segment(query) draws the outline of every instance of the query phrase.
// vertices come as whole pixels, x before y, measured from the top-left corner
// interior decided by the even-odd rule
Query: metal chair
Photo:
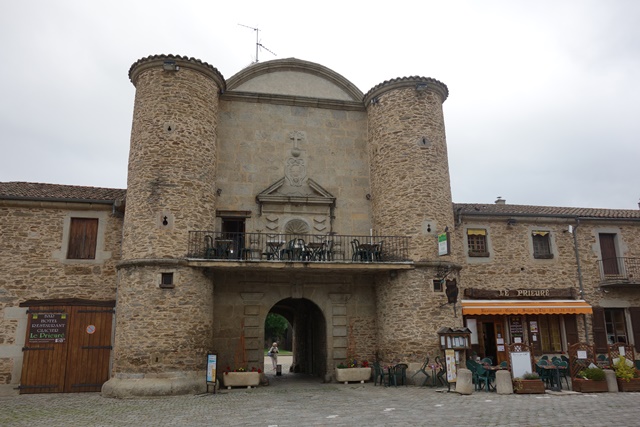
[[[354,239],[351,241],[352,249],[352,260],[355,261],[367,261],[368,255],[368,251],[361,247],[358,239]]]
[[[412,380],[418,373],[422,373],[426,376],[421,386],[425,386],[430,379],[431,377],[427,371],[427,369],[429,365],[429,356],[427,356],[425,360],[425,361],[420,369],[411,376]]]
[[[217,254],[216,248],[215,247],[213,243],[213,239],[211,235],[206,235],[204,239],[205,241],[205,251],[204,258],[207,259],[211,259],[216,258]]]
[[[404,363],[400,363],[395,365],[395,380],[396,384],[400,383],[402,385],[406,386],[407,384],[406,370],[408,369],[408,365]]]

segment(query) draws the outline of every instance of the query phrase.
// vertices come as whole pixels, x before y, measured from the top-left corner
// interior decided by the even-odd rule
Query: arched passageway
[[[283,316],[292,327],[292,351],[293,355],[291,369],[295,373],[304,373],[323,378],[327,371],[327,347],[326,320],[324,315],[318,306],[310,300],[288,298],[280,301],[271,308],[270,312]]]

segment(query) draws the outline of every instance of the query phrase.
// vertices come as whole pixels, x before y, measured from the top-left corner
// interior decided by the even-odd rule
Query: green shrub
[[[638,372],[633,365],[628,365],[625,358],[620,358],[614,365],[614,370],[616,374],[616,377],[624,380],[628,382],[632,379],[638,377]]]
[[[587,368],[581,371],[578,375],[583,378],[586,379],[597,381],[601,381],[605,380],[605,375],[604,371],[600,368],[594,367],[596,368]]]
[[[540,379],[540,378],[539,374],[534,372],[534,373],[525,372],[522,378],[525,380],[531,380]]]

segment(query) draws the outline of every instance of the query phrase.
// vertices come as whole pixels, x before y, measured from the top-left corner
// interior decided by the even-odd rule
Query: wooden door
[[[92,307],[76,306],[71,309],[72,327],[70,328],[64,392],[100,392],[102,385],[109,379],[109,361],[111,349],[111,336],[113,309],[105,307]]]
[[[602,258],[603,272],[605,276],[614,275],[618,275],[619,273],[618,262],[615,243],[616,234],[604,233],[600,233],[599,237],[601,254]]]
[[[39,393],[52,393],[64,391],[65,367],[67,356],[67,347],[66,342],[55,342],[55,339],[50,339],[46,336],[55,330],[39,326],[41,321],[53,320],[66,321],[65,331],[68,326],[68,307],[62,306],[49,306],[47,307],[34,307],[28,310],[28,320],[27,335],[23,349],[23,364],[20,388],[20,394]]]
[[[23,364],[20,388],[20,394],[37,393],[70,392],[99,392],[103,384],[108,380],[111,344],[113,308],[101,306],[62,306],[51,306],[31,307],[28,312],[29,323],[25,342]],[[43,326],[49,318],[53,327],[49,330]]]

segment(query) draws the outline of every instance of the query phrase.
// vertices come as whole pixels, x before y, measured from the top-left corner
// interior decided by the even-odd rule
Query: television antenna
[[[242,24],[238,24],[238,25],[254,30],[256,33],[256,52],[255,59],[254,63],[257,63],[259,61],[258,57],[259,53],[259,49],[263,49],[272,54],[275,56],[277,56],[276,54],[261,44],[259,38],[259,28],[255,27],[256,28],[252,27]]]

